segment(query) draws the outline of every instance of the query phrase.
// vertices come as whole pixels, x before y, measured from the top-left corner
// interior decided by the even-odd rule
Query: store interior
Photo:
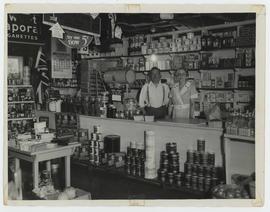
[[[255,62],[256,20],[255,13],[164,14],[160,13],[95,13],[47,14],[8,14],[8,62],[6,94],[7,93],[8,194],[10,200],[72,200],[133,199],[255,199]],[[161,86],[161,90],[154,95],[151,85]],[[162,115],[156,112],[156,108],[162,108]],[[154,106],[159,98],[162,99],[159,106]],[[153,82],[158,75],[158,84]]]

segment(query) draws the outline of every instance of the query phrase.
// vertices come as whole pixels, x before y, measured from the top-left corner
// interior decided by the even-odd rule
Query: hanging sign
[[[77,32],[83,34],[95,36],[100,36],[101,25],[101,21],[100,17],[96,17],[95,20],[90,14],[76,13],[47,13],[43,15],[43,23],[47,25],[53,26],[55,23],[59,23],[64,30],[69,30],[75,32]]]
[[[7,23],[8,37],[8,41],[10,42],[14,42],[38,44],[44,43],[44,38],[42,35],[41,27],[42,25],[41,20],[41,16],[36,14],[13,14],[9,13],[11,14],[7,14],[8,24]]]
[[[52,31],[52,37],[58,38],[62,39],[63,37],[63,35],[65,32],[59,24],[60,23],[57,23],[55,24],[48,30]]]
[[[64,45],[70,48],[75,48],[79,49],[87,47],[91,42],[93,40],[93,36],[88,35],[84,35],[80,33],[75,32],[67,30],[65,30],[65,35],[64,33],[63,39],[59,39]]]
[[[72,58],[71,49],[63,45],[58,39],[54,38],[51,39],[52,43],[51,56],[52,54],[51,63],[51,70],[52,78],[72,78]]]

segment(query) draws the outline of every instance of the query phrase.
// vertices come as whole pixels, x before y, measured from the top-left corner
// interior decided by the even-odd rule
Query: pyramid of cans
[[[145,151],[143,143],[139,143],[131,142],[129,146],[127,148],[126,161],[125,166],[125,170],[128,175],[136,176],[140,177],[144,177],[145,175]]]
[[[182,173],[180,173],[179,153],[177,151],[177,147],[176,143],[166,143],[166,151],[161,151],[160,156],[160,167],[158,170],[158,178],[161,183],[164,183],[177,186],[179,187],[182,186],[182,180],[183,178]]]
[[[93,127],[93,131],[91,134],[91,138],[89,141],[89,149],[88,147],[89,160],[90,164],[94,165],[98,165],[102,164],[102,160],[105,156],[104,149],[104,142],[102,138],[102,134],[100,131],[100,126],[95,126]]]
[[[215,166],[215,153],[210,153],[205,151],[205,140],[203,139],[198,139],[197,142],[197,150],[188,150],[187,153],[187,159],[184,165],[185,179],[185,186],[194,190],[197,190],[207,192],[213,187],[217,185],[218,181],[217,174],[217,169]]]

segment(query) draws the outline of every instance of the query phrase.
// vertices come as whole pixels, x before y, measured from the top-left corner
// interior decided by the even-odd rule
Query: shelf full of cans
[[[27,85],[19,85],[15,84],[17,85],[9,85],[8,88],[8,137],[9,139],[14,138],[16,138],[17,134],[23,134],[21,133],[31,132],[33,127],[33,121],[35,118],[35,104],[33,94],[33,90],[31,86]]]
[[[243,136],[251,137],[255,137],[255,112],[244,111],[238,110],[233,110],[235,111],[231,111],[227,120],[226,121],[225,125],[226,131],[227,134]]]
[[[186,161],[184,165],[184,181],[185,187],[201,191],[208,192],[214,187],[220,183],[221,183],[221,168],[215,166],[215,153],[211,152],[206,152],[205,149],[205,143],[206,143],[204,139],[198,139],[197,142],[197,150],[187,150],[187,157]]]

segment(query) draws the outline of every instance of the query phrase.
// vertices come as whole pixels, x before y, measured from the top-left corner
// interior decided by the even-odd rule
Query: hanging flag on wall
[[[42,104],[45,102],[46,96],[48,96],[48,92],[47,89],[49,85],[49,77],[48,68],[45,56],[43,52],[42,51],[42,47],[40,47],[38,51],[38,52],[34,68],[33,72],[33,76],[32,83],[34,88],[36,100],[36,102]]]

